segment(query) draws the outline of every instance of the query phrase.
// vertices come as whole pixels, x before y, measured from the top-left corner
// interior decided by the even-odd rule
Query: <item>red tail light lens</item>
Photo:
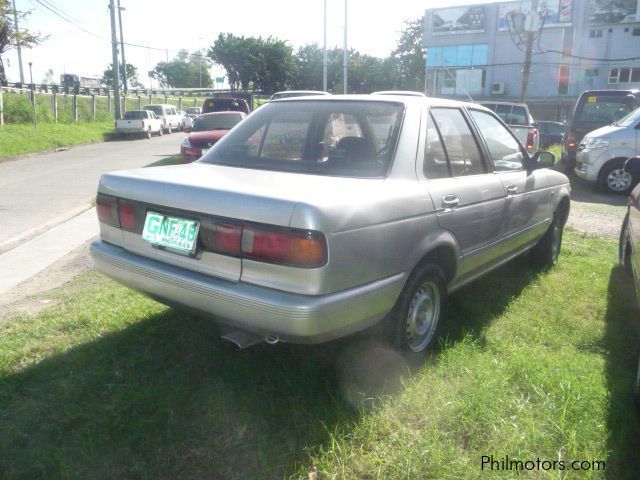
[[[241,252],[241,247],[242,229],[241,225],[229,223],[220,223],[206,224],[203,222],[200,229],[200,237],[205,249],[212,252],[230,255],[239,256]]]
[[[284,230],[250,226],[245,226],[242,235],[242,251],[243,257],[267,262],[299,267],[313,268],[324,265],[327,260],[327,251],[325,237],[318,232],[288,229]]]
[[[132,231],[134,231],[136,227],[135,208],[133,204],[128,203],[122,200],[118,200],[118,213],[119,221],[121,228]]]
[[[530,150],[534,149],[535,145],[535,141],[537,138],[539,134],[537,129],[533,129],[532,131],[528,133],[527,138],[527,144],[526,149]]]
[[[117,204],[117,198],[104,195],[98,194],[96,198],[96,208],[99,221],[114,226],[119,227]]]
[[[569,131],[567,137],[567,143],[568,147],[572,148],[576,146],[575,139],[575,132],[571,131]]]

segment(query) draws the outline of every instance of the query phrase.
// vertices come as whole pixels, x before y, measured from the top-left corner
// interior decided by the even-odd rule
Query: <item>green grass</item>
[[[395,353],[360,339],[319,346],[262,345],[237,353],[219,342],[217,329],[207,320],[165,307],[91,272],[52,295],[59,303],[35,316],[15,317],[0,325],[0,468],[3,478],[306,478],[314,470],[319,478],[357,479],[434,478],[438,479],[517,478],[516,472],[484,472],[479,468],[482,454],[530,460],[606,460],[606,471],[584,473],[541,471],[524,474],[526,478],[588,478],[635,479],[640,471],[638,417],[630,399],[637,351],[637,315],[628,278],[615,266],[616,242],[567,233],[559,266],[542,274],[520,259],[480,280],[451,297],[443,343],[417,372],[405,376],[403,389],[391,394],[404,365]]]
[[[43,151],[85,143],[103,141],[108,138],[113,131],[113,122],[103,123],[79,123],[75,124],[55,123],[44,123],[36,126],[20,124],[16,125],[7,125],[0,127],[0,159],[28,153]]]

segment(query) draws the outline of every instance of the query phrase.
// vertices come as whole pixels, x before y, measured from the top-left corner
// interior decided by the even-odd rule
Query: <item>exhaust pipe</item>
[[[243,330],[233,330],[221,336],[222,339],[231,343],[238,349],[241,350],[257,344],[261,343],[266,340],[265,338]]]

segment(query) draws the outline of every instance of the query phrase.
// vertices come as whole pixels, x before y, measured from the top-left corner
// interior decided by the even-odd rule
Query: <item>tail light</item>
[[[569,131],[567,135],[567,146],[570,148],[575,148],[576,144],[575,133],[574,131]]]
[[[240,256],[241,250],[242,225],[227,223],[216,223],[202,222],[200,230],[200,238],[205,249],[212,252],[236,256]]]
[[[245,226],[242,233],[242,251],[243,257],[267,262],[299,267],[318,267],[324,265],[327,260],[327,250],[324,236],[318,232],[304,230],[271,228],[265,227]]]
[[[533,150],[535,147],[536,139],[538,138],[539,134],[538,130],[534,128],[533,130],[528,133],[527,138],[527,144],[526,148],[529,150]]]
[[[134,231],[136,228],[135,207],[134,205],[120,199],[118,201],[118,208],[117,208],[120,227],[127,230]]]
[[[117,198],[100,194],[98,194],[96,198],[96,208],[99,221],[110,225],[118,227],[120,226],[118,218],[117,202]]]

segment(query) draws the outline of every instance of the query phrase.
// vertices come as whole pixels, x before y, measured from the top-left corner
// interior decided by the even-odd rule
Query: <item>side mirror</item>
[[[640,177],[640,157],[630,157],[625,163],[624,167],[624,171],[631,174],[633,176]]]
[[[189,127],[185,127],[183,131],[185,132],[183,133],[191,133],[192,129]]]
[[[550,152],[542,151],[538,150],[533,155],[530,160],[531,170],[542,168],[551,168],[555,163],[556,158],[554,154]]]

